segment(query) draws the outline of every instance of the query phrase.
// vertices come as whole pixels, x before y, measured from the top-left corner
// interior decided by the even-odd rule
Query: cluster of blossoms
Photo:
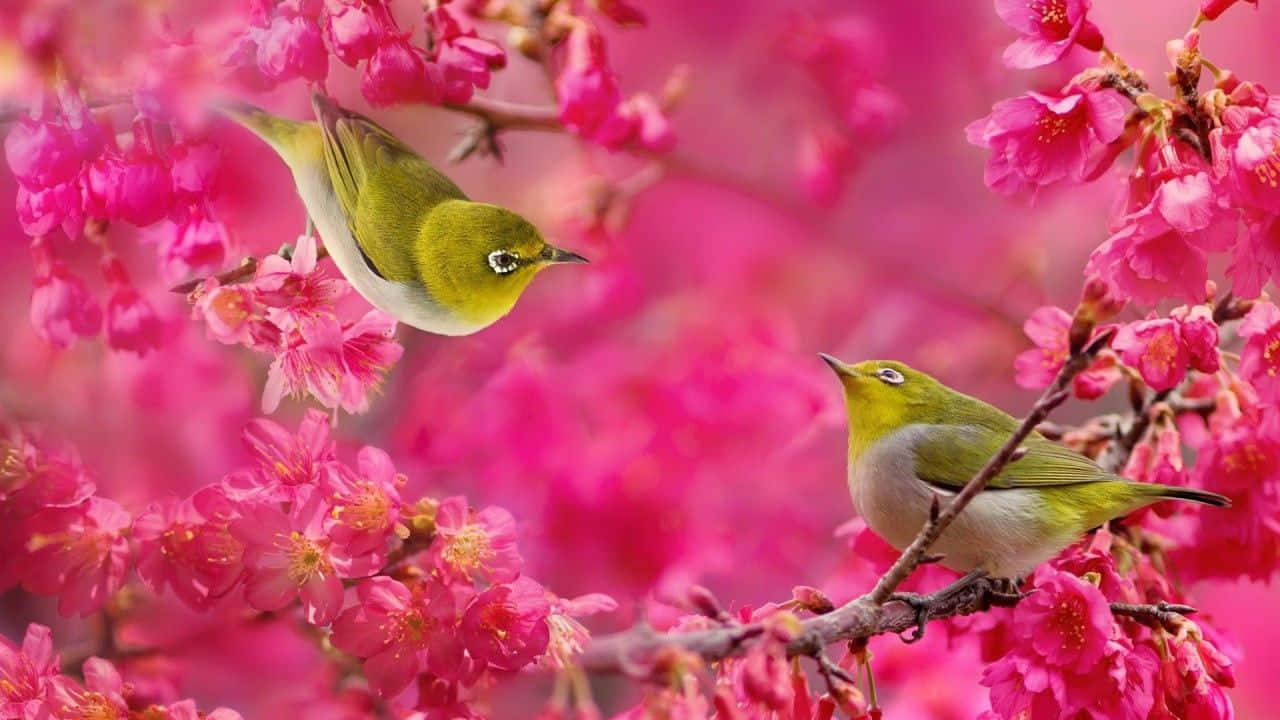
[[[168,591],[195,611],[233,604],[264,613],[283,613],[296,606],[303,624],[328,629],[331,645],[357,659],[372,694],[390,700],[415,687],[402,701],[425,712],[463,718],[494,674],[517,671],[539,664],[560,669],[570,664],[589,636],[576,617],[614,609],[616,603],[601,594],[561,600],[524,574],[512,515],[499,507],[472,510],[463,497],[404,499],[401,494],[407,482],[380,448],[362,447],[353,466],[338,459],[325,415],[309,410],[295,433],[268,419],[255,419],[244,429],[244,441],[255,463],[185,497],[153,503],[133,516],[113,500],[97,496],[74,454],[18,426],[7,428],[0,502],[4,586],[19,582],[31,593],[57,596],[62,614],[119,613],[108,604],[129,580],[129,569],[156,596]],[[0,697],[12,707],[53,702],[55,717],[81,717],[60,712],[58,704],[108,702],[123,719],[127,704],[118,673],[105,660],[93,659],[86,668],[87,690],[58,678],[46,630],[33,625],[23,652],[0,642]]]
[[[1280,182],[1280,103],[1266,89],[1210,62],[1201,52],[1201,24],[1217,17],[1230,3],[1206,0],[1193,28],[1182,38],[1168,42],[1166,51],[1173,68],[1168,77],[1176,93],[1171,100],[1152,93],[1144,79],[1104,46],[1100,31],[1087,18],[1089,0],[1050,0],[1028,3],[997,1],[1000,16],[1021,35],[1005,53],[1009,67],[1032,68],[1060,60],[1075,46],[1102,51],[1100,66],[1082,72],[1056,93],[1033,92],[995,104],[990,115],[968,126],[969,142],[991,149],[985,180],[990,187],[1004,193],[1033,192],[1059,182],[1089,182],[1102,176],[1125,150],[1133,149],[1133,161],[1108,239],[1092,254],[1087,271],[1110,284],[1119,297],[1149,304],[1170,296],[1191,302],[1203,302],[1210,253],[1227,251],[1233,259],[1227,271],[1237,296],[1254,297],[1280,270]],[[1215,86],[1202,94],[1197,87],[1204,70],[1211,71]]]
[[[329,276],[317,265],[318,253],[314,236],[300,236],[289,256],[272,254],[257,264],[252,281],[224,285],[215,277],[208,278],[196,289],[193,316],[204,321],[210,337],[225,344],[240,344],[273,357],[262,399],[263,412],[273,413],[284,395],[311,396],[324,407],[354,413],[365,413],[386,371],[399,359],[404,350],[393,338],[396,325],[391,317],[374,308],[352,322],[340,321],[336,301],[352,289],[344,279]]]

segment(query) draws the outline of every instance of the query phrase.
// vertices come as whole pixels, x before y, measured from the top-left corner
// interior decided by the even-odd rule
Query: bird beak
[[[549,245],[547,245],[541,253],[541,259],[546,262],[554,264],[575,263],[579,263],[584,264],[589,262],[586,258],[578,254]]]
[[[820,358],[838,375],[842,377],[854,377],[855,371],[848,365],[831,355],[824,353],[819,353]]]

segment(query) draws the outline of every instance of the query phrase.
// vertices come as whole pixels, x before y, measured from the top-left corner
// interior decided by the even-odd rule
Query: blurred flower
[[[1240,353],[1239,373],[1248,380],[1263,398],[1273,403],[1280,402],[1280,308],[1270,302],[1257,302],[1236,330],[1246,343]]]
[[[435,104],[439,102],[443,91],[443,79],[435,65],[428,66],[419,50],[405,39],[396,35],[378,46],[362,73],[360,87],[362,96],[374,107],[396,104],[417,102]]]
[[[78,337],[97,335],[102,323],[102,313],[80,278],[72,274],[60,260],[55,258],[42,240],[33,241],[32,250],[36,267],[30,309],[31,322],[38,335],[49,344],[59,348],[68,348]]]
[[[21,647],[16,646],[0,635],[0,717],[32,719],[48,718],[53,708],[48,699],[53,683],[59,674],[60,662],[59,656],[54,652],[50,628],[31,622],[27,626]]]
[[[56,709],[56,717],[60,718],[119,720],[129,717],[129,709],[124,697],[126,689],[118,670],[107,660],[97,657],[91,657],[84,662],[83,668],[84,686],[65,676],[53,684],[54,690],[51,694],[51,702]]]
[[[129,547],[126,534],[132,519],[117,502],[98,497],[90,497],[77,505],[69,507],[46,507],[26,521],[24,528],[27,537],[24,557],[19,558],[19,572],[24,587],[34,593],[58,596],[58,611],[63,615],[79,614],[86,616],[102,608],[123,583],[129,560]]]
[[[369,59],[381,44],[386,31],[379,20],[378,12],[385,12],[385,7],[381,2],[371,3],[358,0],[325,0],[325,30],[330,46],[341,61],[354,68],[360,61]]]
[[[314,22],[302,17],[279,14],[272,19],[269,26],[262,32],[257,50],[258,66],[267,77],[277,82],[284,82],[297,78],[318,82],[324,80],[328,72],[328,53],[322,41],[320,31]]]
[[[554,669],[561,670],[571,666],[590,638],[590,633],[576,618],[588,616],[603,612],[613,612],[619,604],[611,597],[598,592],[569,599],[552,597],[547,621],[549,628],[548,648],[542,659],[543,664]]]
[[[108,254],[102,260],[103,274],[111,291],[106,308],[106,336],[108,344],[114,349],[127,351],[142,355],[158,347],[162,341],[163,325],[153,308],[140,294],[131,282],[123,265],[116,256]]]
[[[1091,5],[1090,0],[995,0],[996,12],[1008,25],[1023,34],[1004,51],[1004,61],[1010,67],[1027,69],[1041,66],[1060,60],[1075,43],[1095,52],[1102,49],[1103,40],[1100,30],[1085,17]]]
[[[242,561],[243,545],[228,531],[228,521],[234,514],[234,507],[218,485],[210,485],[196,492],[192,497],[182,501],[172,500],[152,504],[133,521],[132,535],[137,544],[137,573],[151,590],[158,594],[167,586],[187,605],[198,610],[205,609],[236,586],[244,571]]]

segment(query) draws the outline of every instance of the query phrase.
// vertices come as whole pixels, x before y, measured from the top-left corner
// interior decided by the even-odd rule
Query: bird
[[[351,285],[371,304],[405,324],[430,333],[453,336],[475,333],[509,313],[536,274],[550,265],[588,262],[583,256],[548,244],[533,223],[505,207],[470,200],[455,183],[394,135],[369,118],[344,108],[318,92],[311,95],[315,121],[294,121],[242,102],[220,103],[216,109],[260,137],[289,167],[308,216],[308,230],[313,222],[330,257]]]
[[[990,404],[950,388],[929,375],[894,360],[870,360],[851,365],[821,353],[843,386],[848,418],[848,484],[855,508],[870,529],[899,551],[908,546],[928,520],[936,496],[943,501],[955,495],[977,473],[1019,427],[1019,421]],[[1144,506],[1167,499],[1186,500],[1218,507],[1230,506],[1227,497],[1200,489],[1131,481],[1111,473],[1087,457],[1034,432],[1020,446],[1026,453],[1003,468],[943,531],[930,549],[944,567],[973,576],[985,575],[1015,589],[1037,567],[1092,530]]]

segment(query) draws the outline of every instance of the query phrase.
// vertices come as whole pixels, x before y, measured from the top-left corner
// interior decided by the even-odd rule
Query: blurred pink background
[[[472,198],[508,205],[534,220],[554,242],[590,256],[592,265],[548,271],[509,317],[476,337],[446,338],[399,330],[406,351],[368,415],[340,418],[336,433],[350,449],[366,442],[386,448],[417,490],[465,492],[475,505],[502,504],[519,520],[530,573],[563,595],[599,590],[615,594],[625,609],[599,627],[625,627],[642,598],[664,599],[697,581],[734,606],[787,598],[793,584],[817,585],[842,598],[856,591],[845,573],[851,550],[832,532],[853,514],[844,483],[844,418],[838,388],[815,353],[902,359],[1018,414],[1033,398],[1012,384],[1012,358],[1025,344],[1020,323],[1037,305],[1074,303],[1087,253],[1104,239],[1115,182],[1041,194],[1033,206],[994,195],[982,184],[983,151],[965,143],[962,128],[997,101],[1037,84],[1037,75],[1007,71],[998,56],[1012,36],[986,2],[796,2],[816,18],[850,15],[866,20],[881,45],[873,73],[904,106],[889,136],[857,146],[858,165],[830,208],[806,200],[796,172],[797,138],[819,110],[803,76],[779,60],[775,47],[790,15],[775,2],[658,2],[647,3],[648,28],[610,31],[609,51],[625,92],[659,89],[676,64],[690,66],[690,89],[672,118],[679,140],[666,176],[632,201],[626,223],[616,234],[583,232],[581,220],[595,177],[621,178],[644,167],[643,159],[586,148],[564,134],[505,132],[506,163],[475,157],[448,171]],[[0,352],[0,402],[13,416],[40,421],[78,446],[104,493],[133,508],[163,488],[184,494],[244,462],[238,428],[255,413],[266,369],[259,356],[207,341],[180,296],[165,292],[148,247],[122,242],[133,277],[170,320],[171,340],[142,361],[90,341],[60,353],[38,341],[26,321],[32,263],[8,201],[0,210],[0,253],[9,276],[0,287],[0,317],[9,337]],[[303,215],[285,167],[244,131],[222,123],[213,132],[225,155],[217,209],[246,255],[267,253],[301,232]],[[888,637],[873,642],[890,717],[972,717],[986,702],[972,648],[947,651],[942,632],[921,648]],[[1280,600],[1273,586],[1199,586],[1193,596],[1243,647],[1235,702],[1241,718],[1271,717],[1280,629],[1268,616]],[[1198,5],[1190,0],[1141,4],[1099,0],[1091,14],[1112,48],[1161,86],[1165,41],[1184,32]],[[1280,6],[1267,2],[1227,14],[1203,31],[1205,56],[1247,78],[1280,87],[1276,50]],[[277,697],[244,701],[257,679],[220,673],[218,645],[236,640],[212,634],[188,644],[209,673],[190,678],[190,691],[252,711],[307,689],[300,648],[281,638]],[[441,165],[468,119],[436,108],[406,107],[370,114]],[[548,102],[546,83],[527,61],[515,56],[486,95],[529,103]],[[1,603],[0,633],[14,638],[31,617],[56,623],[50,611],[11,597]],[[297,118],[307,115],[306,90],[296,83],[252,100]],[[328,89],[345,103],[367,112],[347,68],[334,63]],[[1074,419],[1120,407],[1113,396],[1097,406],[1067,404],[1060,417]],[[293,402],[276,415],[291,426],[303,407]],[[2,173],[0,197],[13,198],[15,181]],[[1062,83],[1059,68],[1042,72],[1045,86]]]

